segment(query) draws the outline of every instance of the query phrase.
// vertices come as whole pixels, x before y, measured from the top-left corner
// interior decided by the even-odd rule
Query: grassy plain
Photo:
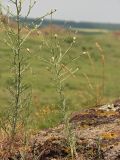
[[[101,89],[99,87],[102,83],[103,76],[102,75],[102,65],[100,53],[99,49],[96,46],[96,42],[99,43],[103,50],[105,58],[105,65],[104,70],[105,74],[104,83],[105,83],[104,94],[102,94],[102,97],[104,97],[100,103],[106,101],[108,102],[120,96],[120,84],[119,86],[120,78],[120,37],[116,35],[111,32],[93,33],[86,32],[73,34],[72,32],[57,33],[57,40],[59,43],[63,52],[65,52],[70,45],[72,37],[76,36],[76,42],[73,46],[68,55],[65,59],[64,64],[68,63],[72,59],[79,56],[81,57],[71,64],[73,68],[79,67],[79,71],[75,75],[74,77],[72,76],[66,81],[65,86],[65,93],[67,101],[68,106],[70,111],[77,111],[84,108],[94,106],[96,103],[95,99],[101,97]],[[57,102],[57,96],[52,81],[52,77],[50,73],[46,68],[49,67],[41,60],[41,56],[47,59],[51,59],[50,46],[55,44],[53,37],[52,41],[50,35],[32,34],[26,42],[22,51],[29,55],[30,59],[29,58],[30,67],[28,71],[25,76],[25,81],[32,85],[32,107],[35,112],[35,114],[32,113],[32,119],[35,119],[35,121],[31,121],[32,126],[37,129],[52,126],[59,122],[58,110],[56,106]],[[8,105],[9,95],[7,88],[7,82],[11,75],[10,71],[11,65],[11,57],[12,52],[3,42],[5,34],[2,32],[0,32],[0,110],[1,115],[6,105]],[[84,52],[87,52],[91,55],[93,64],[92,66],[89,59],[86,54],[81,56],[79,55]],[[93,89],[90,88],[90,84],[92,85]],[[29,48],[29,52],[25,51]]]

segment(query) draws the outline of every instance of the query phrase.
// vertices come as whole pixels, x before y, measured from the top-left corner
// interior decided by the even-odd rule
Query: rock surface
[[[111,104],[107,104],[102,106],[98,108],[95,108],[82,111],[83,112],[73,114],[70,119],[69,124],[71,126],[67,126],[69,133],[65,131],[66,125],[62,124],[57,127],[41,131],[30,139],[29,144],[28,150],[26,150],[26,159],[29,160],[71,160],[71,149],[73,149],[74,153],[74,159],[79,160],[120,160],[120,108],[119,110],[120,105],[114,104],[115,103]],[[15,155],[14,153],[13,160],[22,160],[22,156],[21,152],[19,148],[18,147]],[[70,143],[71,145],[73,147],[70,147]],[[18,156],[19,158],[16,157]],[[12,160],[12,156],[11,159]]]

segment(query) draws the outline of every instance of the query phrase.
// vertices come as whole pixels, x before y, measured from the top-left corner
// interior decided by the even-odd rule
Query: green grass
[[[79,54],[83,52],[88,51],[93,59],[94,63],[95,71],[93,71],[92,67],[88,58],[86,55],[81,56],[73,65],[74,68],[79,66],[79,71],[75,74],[75,78],[71,77],[66,81],[65,86],[65,92],[67,99],[67,104],[71,111],[79,110],[94,105],[94,97],[92,94],[96,93],[96,91],[91,92],[89,88],[88,83],[83,74],[84,73],[88,75],[89,79],[93,85],[102,83],[102,67],[99,50],[96,47],[95,43],[98,42],[102,47],[104,51],[105,59],[105,89],[104,96],[108,101],[120,96],[120,84],[119,86],[120,78],[120,47],[119,42],[120,44],[120,38],[116,37],[110,32],[106,32],[101,34],[80,34],[76,35],[77,39],[73,47],[69,53],[69,56],[66,57],[65,62],[66,63],[71,59],[75,57],[79,56]],[[32,106],[38,116],[34,115],[35,122],[31,123],[36,126],[34,128],[43,128],[51,126],[59,122],[58,114],[51,111],[56,110],[55,106],[57,102],[57,95],[55,94],[55,90],[53,84],[51,80],[52,79],[51,75],[46,68],[47,67],[40,59],[40,57],[49,58],[51,57],[50,53],[50,49],[44,44],[42,48],[41,47],[43,41],[51,45],[51,40],[48,35],[44,37],[42,36],[38,36],[32,35],[25,44],[23,50],[26,54],[30,54],[30,59],[29,60],[31,68],[25,75],[25,80],[32,85],[32,101],[33,99]],[[12,53],[10,49],[1,41],[3,41],[4,33],[0,32],[0,42],[1,40],[0,47],[0,111],[3,112],[4,106],[8,104],[9,95],[7,89],[7,82],[10,76],[11,76],[10,71],[10,65],[11,61],[10,58]],[[67,33],[63,35],[58,35],[58,39],[60,43],[62,50],[65,51],[69,47],[71,40],[70,36],[74,36]],[[50,109],[48,116],[46,113],[44,120],[41,114],[41,110],[46,108],[48,105]],[[29,48],[31,53],[26,53],[26,48]]]

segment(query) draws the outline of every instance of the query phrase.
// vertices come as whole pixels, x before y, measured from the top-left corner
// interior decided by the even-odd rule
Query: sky
[[[52,9],[57,9],[56,13],[53,16],[54,19],[66,20],[71,21],[71,20],[76,21],[86,21],[93,22],[120,23],[120,0],[38,0],[38,1],[35,6],[32,10],[30,17],[39,17],[50,11]],[[27,9],[28,3],[29,5],[29,0],[26,0],[25,4],[22,11],[22,14],[25,15]],[[8,4],[8,0],[3,0],[4,2],[4,3]]]

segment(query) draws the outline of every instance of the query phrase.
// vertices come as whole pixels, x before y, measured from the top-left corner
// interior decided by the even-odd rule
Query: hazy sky
[[[38,17],[44,14],[52,9],[57,9],[57,12],[53,15],[54,19],[72,20],[79,21],[84,21],[103,22],[107,22],[116,23],[120,23],[120,0],[38,0],[37,4],[36,5],[33,9],[30,16],[33,17]],[[30,0],[26,0],[25,6],[23,10],[23,13],[24,15],[27,8],[28,7],[26,7],[29,1]],[[5,1],[7,2],[9,0],[4,0],[5,3]]]

